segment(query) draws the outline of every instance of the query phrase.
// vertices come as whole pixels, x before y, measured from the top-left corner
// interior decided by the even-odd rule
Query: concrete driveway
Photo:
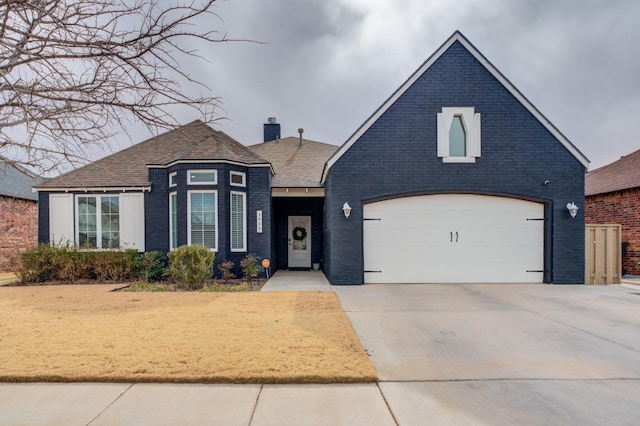
[[[617,286],[572,286],[505,284],[451,285],[369,285],[354,287],[332,286],[378,372],[381,391],[396,421],[401,425],[424,424],[631,424],[640,423],[640,289]]]

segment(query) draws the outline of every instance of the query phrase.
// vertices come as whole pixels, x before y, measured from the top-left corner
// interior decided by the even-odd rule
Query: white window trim
[[[170,174],[169,172],[168,179],[169,179],[168,184],[169,188],[177,186],[177,172],[171,172]],[[172,177],[176,176],[176,183],[172,183]]]
[[[480,113],[475,113],[474,107],[443,107],[442,112],[437,114],[437,156],[442,158],[443,163],[475,163],[476,159],[481,156],[481,118]],[[449,132],[454,116],[461,117],[466,133],[466,156],[449,156]]]
[[[191,195],[195,193],[213,193],[215,201],[214,204],[215,230],[215,247],[210,249],[211,251],[216,252],[218,251],[219,230],[218,209],[218,203],[217,190],[191,190],[187,192],[188,196],[187,207],[187,223],[188,227],[187,232],[187,244],[192,245],[191,238]]]
[[[102,248],[102,223],[101,216],[99,213],[99,208],[102,201],[102,197],[118,198],[119,219],[121,219],[120,215],[122,203],[119,194],[105,194],[101,195],[95,194],[76,194],[74,198],[74,223],[75,225],[74,240],[79,249],[86,251],[118,251],[127,247],[122,247],[123,241],[121,229],[122,220],[119,220],[119,231],[118,229],[119,236],[118,247],[110,248]],[[96,198],[96,248],[84,248],[79,246],[79,197],[92,197]]]
[[[230,233],[230,244],[231,252],[247,252],[247,197],[245,192],[235,191],[230,191],[229,203],[230,205],[229,215]],[[243,202],[243,244],[242,248],[233,248],[233,227],[232,208],[233,204],[232,197],[234,195],[241,195]]]
[[[246,187],[246,173],[242,172],[234,171],[230,171],[230,186],[242,187]],[[232,179],[234,175],[238,176],[242,176],[242,184],[233,183],[233,179]]]
[[[169,193],[169,247],[170,251],[172,251],[179,246],[177,246],[177,241],[175,241],[176,245],[174,249],[173,233],[172,226],[172,212],[173,196],[176,196],[176,203],[177,201],[177,192],[175,191]],[[176,223],[176,228],[179,225]],[[177,222],[177,218],[176,217],[176,221]]]
[[[191,185],[217,185],[218,178],[217,177],[217,170],[215,169],[200,169],[198,170],[188,170],[188,184]],[[203,174],[206,173],[213,173],[214,175],[214,179],[213,181],[203,182],[192,182],[191,179],[191,175],[194,174]]]

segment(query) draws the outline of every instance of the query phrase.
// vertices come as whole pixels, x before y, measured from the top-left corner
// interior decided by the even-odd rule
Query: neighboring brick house
[[[8,272],[11,268],[11,259],[17,257],[22,250],[31,245],[37,244],[37,214],[38,208],[37,204],[38,196],[32,191],[32,187],[40,182],[39,177],[23,168],[11,164],[0,157],[0,272]]]
[[[587,174],[585,181],[585,216],[587,224],[621,224],[621,236],[623,248],[623,254],[622,263],[623,275],[640,275],[640,149],[612,163],[592,171]]]

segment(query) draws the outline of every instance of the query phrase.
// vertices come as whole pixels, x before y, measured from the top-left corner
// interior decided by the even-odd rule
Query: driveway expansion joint
[[[388,401],[379,385],[379,380],[376,384],[376,386],[383,400],[385,405],[391,416],[396,425],[399,426],[400,423],[398,421]]]
[[[252,410],[248,425],[250,426],[253,422],[253,421],[257,407],[262,391],[264,387],[264,384],[261,384],[257,394],[256,397]]]
[[[110,403],[93,418],[87,423],[87,426],[91,425],[93,423],[105,412],[111,407],[127,393],[135,384],[136,383],[132,383],[122,392]]]

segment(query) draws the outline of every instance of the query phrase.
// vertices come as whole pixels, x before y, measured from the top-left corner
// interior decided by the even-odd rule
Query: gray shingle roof
[[[323,187],[320,182],[324,165],[327,159],[340,147],[333,145],[303,139],[301,146],[298,137],[288,137],[277,141],[271,141],[247,147],[271,163],[275,173],[271,187]]]
[[[223,132],[217,131],[198,120],[147,140],[48,181],[39,188],[125,187],[143,187],[149,185],[147,165],[167,165],[177,161],[197,161],[218,160],[236,162],[248,165],[268,165],[268,162]]]
[[[0,156],[0,195],[15,198],[38,201],[38,194],[32,191],[32,187],[37,185],[44,179],[31,172],[18,166],[10,164]]]
[[[585,180],[585,194],[586,196],[617,191],[634,188],[640,188],[640,149],[616,161],[587,173]]]

